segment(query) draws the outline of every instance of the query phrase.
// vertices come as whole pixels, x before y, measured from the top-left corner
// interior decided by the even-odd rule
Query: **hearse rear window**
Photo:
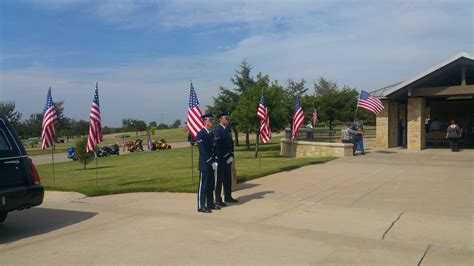
[[[0,129],[0,151],[9,151],[11,148],[9,144],[3,131],[3,130]]]

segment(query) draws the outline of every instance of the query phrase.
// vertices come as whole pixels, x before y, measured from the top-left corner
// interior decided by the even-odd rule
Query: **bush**
[[[87,142],[87,138],[79,138],[81,139],[77,140],[75,144],[76,148],[76,155],[78,159],[78,161],[84,165],[84,170],[86,169],[86,165],[93,161],[95,159],[95,155],[94,152],[86,152]]]

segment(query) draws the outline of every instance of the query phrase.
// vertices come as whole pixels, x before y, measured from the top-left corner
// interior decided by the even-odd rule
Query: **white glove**
[[[231,164],[233,162],[234,158],[232,157],[230,157],[226,162],[227,164]]]
[[[218,166],[218,164],[219,163],[216,162],[212,163],[212,167],[214,171],[216,171]]]

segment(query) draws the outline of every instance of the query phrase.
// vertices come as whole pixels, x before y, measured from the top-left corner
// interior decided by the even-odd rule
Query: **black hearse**
[[[31,207],[40,205],[43,201],[44,194],[44,190],[40,182],[40,177],[36,168],[31,159],[27,155],[26,151],[15,131],[5,117],[0,116],[0,224],[4,221],[10,211],[28,209]]]

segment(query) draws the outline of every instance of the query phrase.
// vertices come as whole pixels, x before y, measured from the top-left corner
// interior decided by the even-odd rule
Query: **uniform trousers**
[[[206,171],[200,171],[199,185],[198,190],[198,209],[208,208],[212,208],[214,205],[213,199],[214,181],[214,171],[211,169]]]
[[[226,161],[225,161],[218,163],[217,176],[215,187],[215,196],[216,202],[222,202],[222,185],[224,188],[224,197],[225,201],[232,199],[231,194],[231,164],[227,164]]]

